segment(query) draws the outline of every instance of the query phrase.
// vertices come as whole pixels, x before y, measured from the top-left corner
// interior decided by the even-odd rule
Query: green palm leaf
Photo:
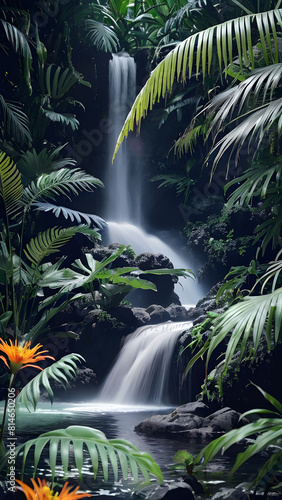
[[[54,394],[49,381],[52,379],[59,383],[64,387],[68,385],[70,380],[75,380],[78,367],[77,368],[77,363],[81,363],[84,359],[81,355],[72,353],[65,356],[42,371],[27,384],[25,386],[17,397],[16,404],[23,403],[29,411],[30,404],[35,412],[40,398],[41,391],[40,389],[41,385],[47,392],[52,403],[53,401]]]
[[[266,334],[268,350],[271,350],[271,327],[274,326],[274,332],[273,339],[275,346],[280,338],[282,318],[282,288],[279,288],[270,294],[259,296],[246,297],[239,303],[232,306],[215,320],[215,324],[207,355],[207,364],[212,353],[218,344],[232,331],[228,344],[225,356],[225,370],[239,343],[242,342],[240,346],[241,350],[241,356],[243,356],[247,340],[249,340],[252,332],[253,344],[255,353],[261,341],[264,330],[267,330]]]
[[[160,98],[164,98],[171,89],[175,80],[184,82],[195,73],[198,77],[201,72],[204,80],[206,75],[211,72],[211,68],[216,59],[220,70],[225,69],[232,63],[235,52],[233,45],[235,43],[237,56],[241,67],[246,66],[254,68],[253,42],[251,36],[252,30],[256,30],[262,46],[263,58],[268,66],[270,57],[273,63],[278,63],[277,26],[282,27],[281,9],[243,16],[209,28],[191,36],[176,46],[155,69],[136,99],[122,129],[115,148],[114,157],[121,143],[134,128],[135,123],[140,130],[141,120]]]
[[[272,341],[275,346],[280,339],[281,335],[282,313],[282,288],[278,288],[272,293],[260,296],[250,296],[246,297],[240,302],[231,306],[223,313],[216,318],[214,322],[214,328],[211,335],[200,350],[190,361],[185,369],[184,378],[195,362],[207,352],[206,366],[212,354],[218,345],[228,337],[231,331],[225,355],[224,366],[224,370],[226,373],[230,361],[236,349],[240,345],[241,358],[245,351],[246,343],[252,339],[252,346],[255,354],[265,332],[268,350],[272,349]]]
[[[47,92],[49,96],[55,99],[60,99],[69,91],[72,86],[78,82],[78,79],[75,73],[69,69],[64,69],[61,67],[59,65],[53,73],[54,65],[49,65],[46,71],[46,77],[45,81]]]
[[[119,43],[118,37],[112,29],[108,26],[101,22],[91,19],[87,19],[85,22],[85,27],[87,31],[86,39],[89,39],[92,44],[96,46],[98,50],[101,50],[107,52],[113,52],[117,51]]]
[[[50,121],[55,122],[59,122],[66,126],[70,125],[73,131],[77,130],[79,126],[79,122],[75,117],[74,115],[65,113],[59,113],[54,111],[48,110],[43,109],[45,108],[40,108],[43,113]]]
[[[217,453],[221,450],[225,451],[231,447],[234,444],[248,437],[262,432],[262,436],[259,436],[255,444],[248,447],[246,451],[239,455],[233,468],[232,471],[233,472],[252,455],[264,449],[272,443],[274,438],[277,442],[277,437],[281,436],[282,432],[282,423],[281,418],[262,418],[253,423],[247,424],[238,429],[234,429],[214,440],[206,446],[194,460],[195,463],[200,462],[204,456],[203,465],[212,460]]]
[[[31,204],[47,198],[54,199],[58,196],[65,196],[70,199],[70,194],[78,195],[82,191],[91,191],[97,187],[103,187],[103,183],[98,179],[77,168],[73,169],[63,168],[48,175],[43,174],[38,178],[36,182],[33,182],[25,188],[22,199],[23,203],[27,209],[31,206]]]
[[[1,114],[5,132],[10,136],[15,138],[15,140],[22,144],[32,140],[30,133],[29,126],[29,121],[28,117],[22,110],[19,103],[12,102],[4,99],[5,98],[0,94],[0,104],[2,109]]]
[[[31,68],[32,56],[28,41],[24,33],[18,29],[15,25],[10,23],[5,20],[1,19],[1,22],[3,26],[5,34],[7,38],[13,47],[13,49],[23,57],[24,63],[24,73],[25,81],[29,89],[29,93],[32,94],[32,89],[30,83],[30,72]]]
[[[104,228],[108,225],[102,218],[98,216],[93,214],[85,213],[67,208],[62,206],[58,206],[53,204],[47,203],[34,203],[33,206],[38,210],[46,212],[51,211],[57,217],[63,215],[65,219],[69,219],[73,222],[75,219],[79,224],[82,223],[82,219],[84,219],[85,223],[90,226],[93,225],[100,228],[100,229]]]
[[[26,37],[23,32],[18,29],[17,27],[2,19],[0,20],[2,24],[7,38],[13,46],[14,50],[24,57],[28,59],[32,59],[32,57],[29,45]]]
[[[23,250],[27,258],[36,266],[40,263],[42,259],[53,253],[58,252],[62,246],[66,244],[76,233],[90,234],[98,237],[98,234],[87,226],[84,225],[74,226],[75,227],[64,228],[56,227],[50,228],[43,232],[38,234],[37,237],[31,239],[30,241]]]
[[[3,200],[5,206],[6,214],[9,216],[14,214],[18,207],[18,203],[22,196],[23,191],[23,187],[20,174],[16,166],[10,157],[3,152],[0,151],[0,196]]]
[[[43,450],[48,444],[49,448],[49,460],[52,473],[52,480],[54,480],[55,473],[55,469],[58,463],[58,454],[60,448],[61,463],[66,475],[69,469],[69,456],[72,451],[78,472],[81,478],[85,452],[83,448],[85,446],[90,457],[95,479],[101,465],[104,479],[107,483],[108,475],[109,463],[112,467],[115,481],[118,481],[118,464],[120,464],[123,478],[127,479],[131,473],[136,483],[139,479],[139,471],[142,474],[146,482],[150,482],[150,473],[162,483],[163,478],[159,467],[150,455],[144,452],[140,452],[131,442],[121,439],[107,439],[104,433],[96,429],[83,426],[69,426],[68,428],[56,430],[42,434],[36,438],[28,441],[16,448],[16,458],[18,458],[20,452],[24,452],[22,460],[22,472],[24,471],[27,457],[30,450],[34,445],[34,475],[35,475]],[[3,466],[8,459],[7,456],[2,462]]]
[[[249,112],[247,117],[236,127],[222,138],[210,152],[209,157],[218,148],[218,153],[213,161],[213,165],[216,166],[226,151],[231,147],[231,151],[229,157],[229,159],[236,149],[236,162],[242,147],[248,139],[248,145],[255,144],[255,150],[258,150],[265,135],[269,134],[274,123],[277,122],[277,131],[279,138],[282,133],[282,121],[281,117],[282,111],[282,98],[279,98],[270,102],[251,112]]]
[[[43,148],[38,154],[34,148],[25,152],[17,163],[19,169],[23,174],[29,178],[33,178],[42,174],[47,174],[71,165],[73,168],[77,162],[71,158],[58,158],[58,156],[65,145],[63,145],[50,152],[47,148]]]

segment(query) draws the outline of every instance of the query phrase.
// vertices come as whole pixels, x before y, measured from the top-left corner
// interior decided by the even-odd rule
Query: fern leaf
[[[3,200],[5,207],[6,213],[9,217],[14,214],[18,207],[18,203],[22,196],[23,191],[23,187],[20,174],[16,166],[11,158],[3,152],[0,151],[0,196]]]
[[[65,356],[42,371],[27,384],[25,386],[17,397],[16,400],[16,404],[23,403],[29,411],[31,406],[35,412],[40,398],[40,387],[42,386],[47,392],[52,403],[54,394],[49,381],[54,380],[59,383],[64,387],[68,386],[69,381],[76,379],[77,363],[81,363],[84,359],[81,355],[72,353]]]
[[[39,177],[36,182],[33,182],[25,188],[22,199],[23,203],[27,207],[36,202],[49,198],[54,200],[58,196],[65,196],[70,199],[70,194],[78,195],[82,191],[91,191],[97,187],[103,187],[103,183],[98,179],[87,173],[79,169],[80,168],[72,169],[63,168],[50,174],[44,174]]]
[[[57,227],[50,228],[43,232],[38,234],[37,238],[32,238],[23,251],[28,259],[36,266],[40,263],[42,259],[53,253],[58,252],[62,246],[66,244],[74,235],[78,233],[91,234],[97,236],[97,233],[90,229],[86,225],[76,226],[67,228],[63,228]]]

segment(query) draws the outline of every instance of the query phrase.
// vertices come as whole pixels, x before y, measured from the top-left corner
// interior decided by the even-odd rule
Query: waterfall
[[[144,252],[161,253],[168,257],[176,268],[193,269],[190,263],[169,245],[157,237],[147,233],[142,224],[142,204],[146,203],[146,195],[142,193],[143,184],[137,154],[130,160],[126,148],[127,144],[125,140],[117,153],[116,160],[112,164],[112,157],[115,145],[125,119],[134,101],[136,90],[136,69],[134,59],[123,53],[115,54],[109,64],[109,117],[113,132],[109,136],[108,148],[109,154],[106,170],[105,187],[105,199],[103,215],[108,224],[108,229],[103,238],[103,244],[116,243],[129,244],[137,255]],[[197,280],[180,278],[175,290],[183,304],[194,304],[203,296],[205,291],[198,285]]]
[[[170,368],[176,343],[181,333],[193,325],[191,322],[167,322],[157,325],[153,325],[141,327],[126,338],[126,341],[119,354],[115,364],[104,382],[100,395],[100,401],[107,402],[125,404],[143,403],[166,404],[172,403],[172,399],[177,400],[177,394],[173,398],[168,392],[170,377]]]
[[[135,221],[139,220],[141,207],[140,174],[137,161],[134,166],[129,164],[125,141],[121,146],[113,164],[112,163],[112,157],[117,139],[122,127],[124,121],[133,103],[136,92],[136,65],[133,58],[123,53],[119,54],[113,54],[113,57],[109,64],[109,116],[112,132],[109,136],[108,145],[108,153],[107,170],[105,182],[105,204],[104,208],[106,220],[125,221],[133,220]]]

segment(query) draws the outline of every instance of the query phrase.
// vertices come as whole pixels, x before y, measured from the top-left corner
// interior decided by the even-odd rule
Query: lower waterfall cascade
[[[100,401],[107,402],[125,404],[167,404],[172,403],[168,390],[170,373],[170,368],[176,344],[179,337],[184,331],[191,327],[192,322],[168,322],[155,325],[148,325],[140,327],[131,334],[126,337],[126,341],[122,348],[112,369],[108,375],[102,387],[99,398]]]

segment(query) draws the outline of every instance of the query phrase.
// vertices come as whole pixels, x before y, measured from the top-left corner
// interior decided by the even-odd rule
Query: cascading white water
[[[176,343],[179,335],[191,326],[191,322],[168,322],[157,325],[151,325],[138,328],[135,332],[126,338],[126,342],[121,350],[114,366],[107,377],[103,385],[100,395],[100,401],[123,404],[146,403],[152,403],[156,404],[171,403],[172,397],[167,393],[170,374],[170,366]],[[177,400],[176,394],[174,399]]]
[[[103,240],[105,244],[114,243],[130,244],[135,253],[151,252],[156,254],[161,253],[168,257],[176,268],[194,269],[189,262],[170,246],[159,238],[150,234],[141,226],[142,216],[142,204],[146,203],[146,198],[142,194],[143,185],[137,155],[129,162],[126,146],[126,140],[120,147],[115,160],[112,165],[112,156],[116,141],[128,112],[132,105],[135,97],[136,77],[136,69],[134,60],[125,53],[115,54],[109,64],[109,115],[113,132],[109,135],[109,154],[105,184],[105,192],[104,217],[108,223],[107,235]],[[183,304],[195,304],[205,293],[195,280],[180,278],[180,284],[176,285],[175,290]]]
[[[108,238],[109,242],[117,242],[126,245],[130,245],[136,254],[137,255],[146,252],[157,254],[162,254],[168,257],[176,268],[187,269],[187,260],[180,256],[181,255],[159,238],[151,234],[146,233],[142,228],[126,222],[120,222],[108,221]],[[179,278],[179,282],[174,287],[175,291],[184,305],[188,305],[195,304],[204,294],[202,288],[191,278]]]
[[[133,58],[124,53],[114,54],[109,64],[109,118],[112,132],[109,136],[108,145],[108,163],[105,182],[105,202],[104,211],[106,220],[127,221],[139,219],[141,203],[140,178],[140,172],[137,165],[129,165],[126,143],[122,144],[116,156],[114,163],[112,165],[112,157],[117,139],[122,127],[124,121],[133,103],[136,92],[136,65]]]

